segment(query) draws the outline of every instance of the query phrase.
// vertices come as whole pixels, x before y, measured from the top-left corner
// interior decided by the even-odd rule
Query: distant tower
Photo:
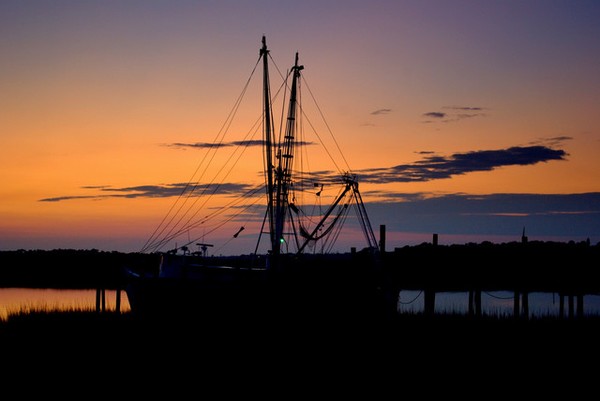
[[[521,240],[522,243],[526,243],[528,242],[528,238],[525,234],[525,227],[523,227],[522,235]]]
[[[386,226],[383,224],[381,224],[380,227],[380,245],[379,243],[380,251],[381,253],[385,253],[386,245]]]

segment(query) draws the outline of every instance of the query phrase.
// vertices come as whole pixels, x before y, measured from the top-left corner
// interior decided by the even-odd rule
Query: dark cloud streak
[[[176,148],[181,148],[185,149],[189,148],[196,149],[205,149],[220,148],[237,146],[254,147],[260,146],[261,148],[264,144],[264,140],[248,140],[246,141],[237,141],[218,143],[206,143],[202,142],[192,143],[183,143],[175,142],[177,143],[166,144],[165,146]],[[305,146],[314,145],[314,142],[298,141],[297,145],[301,146]]]
[[[446,113],[440,112],[427,112],[422,114],[424,115],[422,116],[428,117],[440,119],[446,117]]]
[[[117,188],[113,188],[108,186],[96,187],[83,187],[87,189],[97,188],[101,190],[99,194],[79,196],[64,196],[40,199],[39,202],[57,202],[66,200],[87,199],[120,198],[165,198],[183,195],[190,196],[199,196],[203,194],[236,195],[242,194],[251,191],[253,187],[244,184],[226,183],[217,185],[174,183],[173,184],[157,185],[148,185]]]
[[[389,114],[392,110],[393,109],[384,108],[373,111],[373,112],[369,113],[372,115],[376,115]]]
[[[486,109],[482,107],[454,106],[445,106],[442,108],[454,111],[459,113],[452,113],[450,114],[445,112],[435,111],[428,112],[421,114],[425,117],[430,118],[430,120],[425,120],[424,123],[431,123],[435,121],[444,122],[444,123],[458,121],[463,119],[486,116],[482,111]]]
[[[491,171],[501,167],[518,165],[522,166],[557,160],[566,160],[567,153],[563,150],[538,145],[525,147],[514,146],[506,149],[492,150],[481,150],[455,154],[448,156],[442,156],[426,152],[421,153],[423,158],[412,163],[382,168],[374,168],[355,171],[359,182],[381,184],[412,182],[423,182],[439,179],[444,179],[473,172]],[[160,198],[178,196],[193,190],[192,196],[198,196],[203,194],[238,195],[243,194],[251,190],[251,186],[246,184],[224,183],[220,185],[173,183],[172,184],[136,186],[130,187],[114,188],[107,186],[90,186],[82,188],[90,190],[94,189],[100,192],[90,195],[62,196],[40,199],[39,202],[57,202],[65,200],[83,199],[122,198]],[[310,174],[298,175],[295,184],[297,190],[314,187],[314,183],[340,183],[339,175],[331,171],[321,171]]]
[[[472,172],[489,171],[505,166],[520,165],[530,165],[553,160],[565,160],[566,152],[562,150],[557,150],[542,146],[531,146],[527,147],[514,147],[497,150],[485,150],[462,153],[456,153],[447,157],[435,155],[428,156],[421,160],[409,164],[399,165],[388,168],[381,168],[362,170],[359,174],[359,181],[383,184],[395,182],[423,182],[435,179],[443,179]]]

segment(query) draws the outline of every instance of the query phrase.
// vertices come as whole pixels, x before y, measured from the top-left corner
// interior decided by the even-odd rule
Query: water
[[[482,291],[481,296],[482,312],[490,315],[511,316],[514,311],[514,294],[510,291],[492,291],[488,292]],[[533,292],[528,295],[529,305],[529,316],[560,316],[560,297],[557,293]],[[440,292],[436,294],[434,308],[436,313],[468,313],[468,292]],[[399,312],[410,312],[419,313],[424,311],[424,295],[422,291],[404,290],[399,292],[397,307]],[[593,294],[583,296],[583,309],[584,315],[600,315],[600,294]],[[564,314],[568,313],[569,304],[568,298],[564,297]]]
[[[19,312],[51,310],[88,310],[92,311],[96,309],[96,290],[91,289],[87,290],[34,289],[26,288],[0,288],[0,320],[4,320],[11,314]],[[482,292],[481,300],[483,313],[494,315],[512,315],[514,308],[513,292],[507,291],[495,291],[493,292]],[[559,316],[560,310],[560,299],[557,293],[543,293],[535,292],[529,294],[529,316]],[[440,313],[468,313],[468,292],[438,292],[435,299],[435,312]],[[398,293],[397,312],[418,313],[423,312],[424,306],[424,295],[422,291],[403,290]],[[600,315],[600,294],[584,295],[584,315]],[[110,311],[116,309],[116,290],[105,290],[105,301],[106,309]],[[120,310],[126,312],[130,310],[130,306],[125,291],[121,291],[121,301]],[[568,314],[568,299],[564,298],[564,311]]]
[[[9,315],[19,312],[40,311],[58,311],[88,310],[92,311],[96,309],[96,290],[92,289],[79,290],[14,288],[0,288],[0,320],[6,320]],[[105,290],[105,306],[107,311],[114,311],[116,308],[116,290]],[[125,291],[121,291],[121,299],[120,310],[124,312],[131,310],[129,304]]]

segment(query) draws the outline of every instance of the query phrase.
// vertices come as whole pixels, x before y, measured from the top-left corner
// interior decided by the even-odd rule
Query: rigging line
[[[158,236],[163,234],[164,230],[171,224],[174,218],[181,209],[185,203],[185,200],[176,213],[171,216],[168,223],[165,223],[167,219],[175,207],[189,187],[194,178],[197,174],[200,168],[204,163],[208,154],[215,147],[215,143],[222,144],[222,141],[226,132],[225,127],[229,127],[234,116],[237,111],[253,77],[260,60],[260,56],[252,70],[241,93],[236,100],[232,109],[228,115],[224,123],[221,127],[208,151],[207,151],[186,185],[152,234],[151,235],[142,248],[142,252],[145,252],[151,244],[157,240]],[[192,190],[188,192],[187,200],[196,188],[197,184]],[[219,146],[213,153],[213,159],[215,154]],[[230,120],[229,124],[226,123]]]
[[[349,215],[349,209],[348,204],[351,199],[351,195],[347,195],[347,199],[343,206],[340,206],[341,210],[340,210],[338,215],[335,220],[331,223],[332,227],[335,223],[335,228],[328,237],[326,241],[330,243],[328,253],[333,249],[333,247],[338,240],[340,235]]]
[[[245,151],[249,148],[252,139],[256,134],[260,126],[258,121],[256,121],[250,130],[246,134],[242,142],[244,146],[239,146],[231,153],[229,157],[217,172],[209,184],[207,185],[202,193],[204,195],[208,187],[213,184],[220,173],[224,170],[227,165],[229,165],[235,154],[238,153],[237,159],[231,165],[231,166],[224,176],[221,178],[221,182],[215,185],[213,190],[204,200],[200,207],[192,214],[184,225],[184,227],[188,226],[190,223],[206,205],[213,195],[215,195],[225,179],[230,175],[234,168],[238,163]],[[199,201],[200,197],[196,197],[196,198],[188,210],[188,211]],[[250,134],[254,128],[254,134]],[[247,139],[249,135],[251,139]],[[188,213],[187,213],[182,218]]]
[[[183,220],[196,204],[201,197],[206,194],[206,193],[217,177],[215,175],[209,184],[203,186],[203,189],[199,195],[194,196],[194,201],[187,208],[183,214],[179,214],[185,204],[189,201],[196,190],[199,186],[199,181],[194,186],[191,191],[189,191],[185,200],[180,206],[176,213],[172,217],[169,222],[170,225],[178,214],[180,216],[176,223],[172,225],[167,235],[170,235],[177,227],[181,225]],[[225,131],[222,131],[221,138],[217,144],[213,143],[207,153],[212,152],[212,155],[204,170],[199,178],[199,180],[205,175],[210,164],[214,159],[226,133],[231,125],[232,119],[231,119]],[[196,213],[194,213],[183,226],[184,227],[196,216],[199,211],[197,208]],[[203,207],[210,198],[210,195],[208,198],[204,198],[204,202]],[[218,189],[218,187],[213,190],[212,196]],[[237,102],[236,109],[239,108],[240,102]],[[194,174],[195,176],[200,166],[199,165]],[[236,148],[233,153],[237,152],[238,148]]]
[[[158,235],[162,235],[169,225],[171,225],[175,217],[181,210],[193,193],[197,188],[198,184],[195,185],[190,192],[188,189],[203,164],[204,164],[209,153],[214,149],[213,158],[222,142],[224,136],[226,132],[225,127],[231,125],[231,121],[229,125],[223,124],[213,142],[194,172],[186,185],[161,222],[150,238],[146,243],[144,249],[147,249],[148,243],[151,241],[157,241]],[[232,121],[235,114],[246,92],[252,77],[256,69],[256,65],[255,65],[241,93],[238,97],[226,120]],[[182,198],[183,194],[187,192],[187,196],[186,198],[173,215],[171,213],[177,204]],[[164,224],[169,215],[171,215],[168,223]],[[206,167],[204,171],[199,180],[203,176],[206,171]]]
[[[277,65],[270,52],[267,54],[272,64],[279,75],[282,82],[273,99],[273,100],[277,98],[279,94],[283,91],[282,102],[279,131],[279,136],[278,140],[276,144],[278,148],[281,142],[281,137],[283,130],[283,122],[285,121],[286,97],[285,93],[288,88],[289,90],[288,80],[293,70],[288,71],[284,76]],[[271,105],[272,105],[271,99],[270,101]],[[272,134],[275,135],[275,133]]]
[[[366,224],[363,218],[362,213],[359,206],[356,201],[355,203],[354,201],[354,206],[355,212],[357,216],[358,221],[363,233],[367,238],[367,242],[369,246],[372,246],[370,239],[366,234],[367,230]]]
[[[198,180],[202,178],[206,172],[210,163],[215,157],[217,152],[221,147],[224,138],[229,129],[245,95],[258,64],[258,61],[248,78],[244,87],[237,99],[225,122],[221,127],[215,139],[205,154],[203,159],[186,185],[183,192],[171,208],[161,223],[161,226],[183,194],[188,188],[202,166],[205,162],[208,155],[212,152],[212,156],[203,171]],[[163,235],[166,229],[171,226],[166,235],[170,235],[181,223],[183,219],[197,202],[198,196],[174,225],[173,222],[176,216],[179,215],[183,207],[192,196],[198,187],[198,181],[190,191],[188,191],[187,196],[184,201],[180,205],[176,212],[172,214],[168,222],[164,225],[159,234]],[[206,185],[201,194],[202,195],[207,191],[208,187]],[[153,241],[157,240],[158,235],[156,235]]]
[[[310,227],[320,221],[323,214],[321,208],[319,208],[319,214],[315,214],[316,205],[313,205],[313,208],[310,214],[307,214],[304,210],[300,209],[299,210],[301,213],[303,218],[308,224]],[[344,187],[340,187],[334,199],[338,199],[344,191]],[[310,230],[306,230],[307,225],[302,223],[299,218],[299,223],[300,227],[304,229],[308,232],[312,231],[312,227]],[[317,220],[315,223],[315,219]]]
[[[297,127],[295,131],[297,133],[295,143],[296,148],[300,149],[298,153],[298,157],[295,159],[299,161],[299,170],[302,172],[306,171],[310,173],[310,167],[308,151],[306,151],[306,147],[302,144],[307,142],[304,141],[305,137],[303,119],[301,118],[302,114],[300,114],[296,120]],[[301,202],[305,201],[304,200],[304,193],[303,191],[305,186],[308,186],[307,180],[295,181],[300,184],[302,193],[301,194]],[[302,80],[299,80],[298,83],[299,88],[298,92],[299,104],[302,104],[302,93],[300,85]],[[304,168],[306,163],[306,169]],[[313,187],[314,189],[314,182]]]
[[[352,171],[333,133],[325,117],[310,88],[306,79],[303,74],[304,81],[306,82],[306,86],[320,115],[337,148],[340,155],[347,167],[348,171]],[[338,167],[338,171],[340,171],[339,169]],[[309,122],[310,125],[310,119]]]
[[[202,238],[207,234],[209,234],[215,231],[234,219],[243,213],[252,206],[256,204],[256,202],[261,198],[257,197],[254,197],[254,202],[246,205],[237,212],[231,215],[226,219],[222,221],[200,237],[198,237],[190,242],[191,243],[197,241]],[[253,192],[254,193],[259,192],[257,191],[262,190],[262,186],[258,186]],[[220,210],[218,214],[223,213]],[[226,242],[227,243],[231,241],[231,239]],[[223,247],[222,245],[219,249]],[[223,210],[225,209],[220,209]]]
[[[218,247],[215,251],[219,251],[229,244],[233,239],[237,238],[238,234],[249,225],[250,219],[246,219],[246,221],[245,222],[241,224],[241,228],[236,235],[234,235],[228,239],[225,243]],[[235,217],[239,216],[240,215],[248,209],[256,204],[260,198],[256,197],[255,197],[253,202],[247,205],[237,213],[236,212]],[[261,187],[257,187],[257,189],[253,192],[255,193],[262,189]],[[259,230],[259,238],[261,234]],[[264,224],[264,219],[263,221],[263,226]]]
[[[274,60],[269,51],[268,55],[269,59],[270,59],[272,64],[275,68],[281,80],[287,82],[287,77],[289,76],[290,72],[286,73],[285,75],[281,73],[281,71]]]
[[[169,240],[174,238],[179,235],[189,230],[197,227],[208,222],[227,211],[235,206],[243,200],[250,198],[256,199],[251,203],[242,208],[240,212],[236,213],[238,214],[244,211],[249,207],[256,203],[260,198],[253,196],[260,190],[262,190],[262,184],[254,187],[246,192],[243,197],[238,197],[234,198],[228,203],[205,216],[201,219],[196,221],[192,224],[188,224],[187,226],[180,228],[178,232],[177,232],[169,238]]]
[[[360,220],[363,228],[363,232],[366,238],[367,243],[370,247],[377,248],[378,243],[376,238],[372,230],[371,222],[370,221],[363,202],[362,197],[358,188],[358,184],[355,180],[352,191],[355,202]]]
[[[485,294],[493,298],[498,299],[504,300],[513,299],[514,296],[510,296],[502,297],[494,295],[486,291],[483,291]]]
[[[334,237],[334,242],[335,244],[338,240],[342,232],[342,227],[343,229],[349,217],[350,213],[350,207],[348,207],[348,203],[347,202],[344,208],[344,213],[342,214],[340,222],[337,225],[337,232]],[[350,202],[350,200],[347,201]],[[332,245],[333,247],[333,242]]]
[[[407,305],[411,304],[417,300],[421,295],[423,292],[423,290],[421,290],[411,301],[407,302],[400,301],[400,294],[398,297],[398,304]]]
[[[172,233],[168,236],[163,238],[156,247],[156,249],[160,248],[173,239],[184,233],[205,223],[215,218],[231,208],[244,199],[251,197],[263,188],[261,184],[246,192],[245,196],[235,198],[224,206],[209,214],[202,219],[197,221],[193,224],[180,228],[176,233]],[[255,201],[243,207],[237,214],[234,214],[234,216],[238,215],[246,210],[260,199],[259,197],[254,197]],[[217,228],[222,226],[222,224],[217,224]],[[211,234],[216,228],[210,230]]]
[[[343,173],[342,171],[336,162],[331,153],[318,133],[315,127],[310,120],[304,110],[302,106],[303,105],[299,105],[300,111],[303,117],[307,120],[309,125],[312,129],[314,134],[315,134],[322,146],[325,151],[334,165],[338,172],[341,174]],[[344,157],[342,156],[343,160],[345,161]]]
[[[186,192],[197,173],[206,160],[207,155],[214,149],[212,160],[221,144],[226,133],[233,120],[233,117],[237,111],[246,92],[257,65],[255,65],[241,93],[235,103],[234,107],[230,112],[226,120],[230,123],[224,123],[209,149],[205,154],[203,159],[186,185],[184,189],[170,209],[165,217],[146,244],[152,240],[155,243],[158,237],[158,229],[162,226],[159,234],[162,235],[167,228],[172,224],[175,217],[178,214],[197,188],[198,184],[196,183],[192,189],[193,190],[187,192],[187,196],[176,212],[171,217],[168,223],[164,224],[165,221],[171,213],[178,202],[182,197],[183,193]],[[181,221],[181,217],[178,222],[169,231],[169,233],[173,231]],[[207,166],[199,179],[204,175],[209,164],[207,162]],[[185,216],[189,211],[193,205],[192,204],[184,215]],[[149,245],[146,245],[144,248],[145,251]]]
[[[268,209],[265,209],[265,211],[262,223],[257,238],[256,246],[255,247],[254,254],[256,255],[258,251],[262,237],[262,234],[266,232],[264,232],[264,228],[266,224],[269,213]]]
[[[285,90],[287,87],[287,81],[282,75],[277,66],[273,60],[269,51],[268,55],[275,67],[277,71],[282,79],[282,82],[273,96],[269,99],[269,106],[272,111],[273,101],[278,98],[283,91],[282,99],[283,105],[281,109],[281,113],[280,122],[279,132],[281,133],[282,129],[282,125],[284,120],[284,116],[286,99]],[[265,187],[268,191],[267,179],[268,181],[268,170],[266,167],[264,170]],[[274,147],[279,146],[279,142],[274,141],[275,134],[274,129],[271,133],[272,137],[271,139]],[[271,114],[271,127],[275,127],[273,114]],[[263,165],[266,166],[266,155],[263,151]],[[259,119],[263,120],[264,115],[264,109]],[[271,92],[269,88],[269,95]]]
[[[245,193],[243,197],[238,197],[234,198],[228,203],[209,214],[202,219],[195,222],[187,227],[186,229],[191,229],[203,224],[212,219],[213,219],[222,214],[226,211],[234,207],[243,200],[248,199],[253,199],[253,201],[241,207],[239,212],[235,213],[234,216],[236,216],[247,210],[250,207],[257,203],[261,198],[254,196],[257,192],[263,190],[262,184],[256,186],[250,190]]]
[[[283,90],[281,112],[279,123],[278,136],[276,145],[278,149],[281,149],[282,135],[285,135],[284,122],[286,119],[286,103],[288,102],[287,95],[287,90],[289,89],[291,94],[291,90],[288,84],[290,75],[291,77],[292,70],[290,70],[283,80],[281,87],[282,92]]]

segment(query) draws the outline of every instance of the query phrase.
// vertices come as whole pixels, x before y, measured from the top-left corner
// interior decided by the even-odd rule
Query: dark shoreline
[[[341,272],[357,266],[365,267],[361,274],[372,274],[369,265],[377,265],[380,284],[389,289],[430,289],[436,291],[500,290],[530,292],[552,292],[568,294],[600,294],[600,283],[596,278],[600,272],[600,244],[592,245],[588,242],[574,243],[530,241],[496,244],[490,243],[455,245],[436,245],[429,243],[399,248],[385,252],[380,252],[374,264],[372,257],[362,251],[345,253],[320,255],[301,255],[306,266],[318,266],[314,271],[317,279],[320,271],[334,265]],[[0,251],[0,287],[84,289],[116,289],[123,288],[127,280],[126,270],[151,273],[158,269],[161,254],[125,253],[113,251],[59,249],[55,250],[28,250]],[[252,264],[255,256],[251,255],[209,256],[206,264],[235,266]]]
[[[442,379],[483,374],[495,369],[505,381],[507,372],[529,375],[536,369],[552,370],[578,367],[584,360],[595,361],[600,355],[600,316],[560,319],[549,317],[537,317],[526,320],[503,316],[469,316],[462,314],[441,314],[430,316],[419,314],[402,314],[393,319],[378,319],[338,320],[334,318],[296,321],[291,317],[282,319],[230,320],[226,317],[205,319],[195,316],[142,318],[131,313],[101,312],[42,312],[9,316],[7,321],[0,322],[0,342],[3,346],[2,356],[5,363],[12,360],[30,364],[35,361],[68,361],[86,369],[77,373],[83,375],[98,370],[109,371],[125,367],[128,373],[139,371],[153,376],[162,371],[177,382],[177,376],[183,374],[196,380],[201,371],[221,379],[227,377],[246,378],[260,373],[264,369],[275,369],[281,377],[294,370],[300,379],[317,371],[325,377],[337,374],[336,370],[345,370],[355,375],[357,379],[404,372],[406,365],[412,372]]]
[[[317,329],[324,333],[353,328],[371,328],[376,333],[398,333],[408,330],[418,333],[439,330],[459,333],[474,330],[491,333],[498,331],[506,334],[512,331],[523,333],[544,333],[549,336],[600,335],[600,315],[587,315],[580,317],[532,316],[528,318],[518,318],[508,315],[484,314],[480,316],[471,316],[467,314],[447,312],[428,315],[421,313],[399,313],[394,316],[370,316],[362,315],[355,319],[346,314],[342,317],[329,315],[314,318],[289,316],[282,317],[267,316],[250,318],[223,316],[204,317],[191,315],[171,315],[141,316],[129,311],[125,312],[107,311],[101,312],[88,310],[50,311],[31,311],[11,313],[6,320],[0,320],[0,336],[36,336],[43,332],[47,335],[68,336],[75,333],[97,336],[107,335],[125,330],[133,333],[137,330],[143,332],[149,329],[156,335],[177,336],[198,335],[200,330],[208,334],[212,331],[216,332],[239,331],[251,327],[253,332],[257,333],[275,328],[292,328],[310,331]]]

